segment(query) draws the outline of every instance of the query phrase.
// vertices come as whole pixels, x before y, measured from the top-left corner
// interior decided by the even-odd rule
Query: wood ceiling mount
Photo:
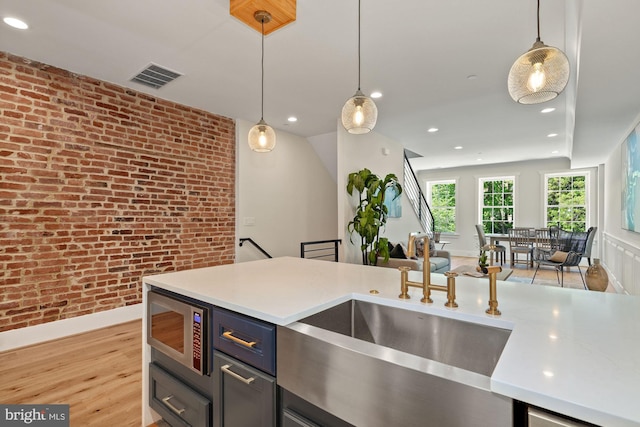
[[[230,14],[258,32],[261,32],[261,23],[254,18],[254,13],[259,10],[263,10],[268,11],[271,15],[271,21],[264,24],[265,31],[265,35],[277,30],[295,21],[296,19],[296,0],[230,0]]]

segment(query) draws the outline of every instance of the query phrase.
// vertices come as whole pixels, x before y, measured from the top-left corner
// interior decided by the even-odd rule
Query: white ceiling
[[[425,157],[411,161],[416,170],[556,157],[572,158],[572,167],[592,166],[603,162],[614,147],[622,141],[640,115],[640,84],[637,77],[640,67],[640,0],[541,0],[541,41],[566,51],[573,70],[567,90],[553,101],[532,106],[518,105],[508,96],[506,81],[510,65],[534,43],[536,35],[536,0],[402,0],[362,0],[362,89],[366,94],[378,89],[385,95],[376,101],[380,114],[375,131],[402,143],[408,149]],[[23,32],[0,23],[0,50],[233,118],[257,122],[260,117],[260,34],[229,15],[229,0],[0,0],[0,15],[22,18],[31,28]],[[275,128],[307,137],[336,131],[341,106],[357,89],[357,0],[298,0],[297,21],[265,38],[265,120]],[[129,81],[151,62],[184,74],[158,91]],[[557,110],[543,115],[539,111],[550,105]],[[298,123],[288,124],[290,114],[298,117]],[[427,134],[428,127],[438,127],[441,131]]]

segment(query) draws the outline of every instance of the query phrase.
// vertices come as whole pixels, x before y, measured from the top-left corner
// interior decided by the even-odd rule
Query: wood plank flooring
[[[70,404],[71,426],[100,426],[139,427],[141,423],[141,407],[142,379],[141,372],[142,326],[139,320],[74,336],[0,353],[0,403],[61,404]],[[575,268],[565,274],[565,286],[583,288],[580,277]],[[540,269],[536,280],[551,282],[556,280],[555,271],[548,269]],[[512,277],[532,277],[534,269],[516,265]],[[477,258],[452,257],[452,268],[465,264],[475,264]]]
[[[522,264],[516,264],[513,268],[509,266],[509,260],[501,267],[508,268],[512,268],[513,272],[510,278],[513,281],[520,279],[523,284],[530,284],[530,280],[533,276],[535,269]],[[560,286],[557,282],[556,270],[548,267],[541,267],[536,275],[535,281],[532,285],[541,285]],[[564,275],[564,287],[578,289],[584,289],[583,283],[576,267],[566,268]],[[451,269],[455,268],[461,265],[473,265],[477,264],[477,258],[473,257],[451,257]],[[615,289],[610,282],[606,292],[615,292]],[[586,272],[587,266],[580,266],[583,277]],[[493,265],[500,265],[498,262]]]
[[[0,401],[4,404],[70,404],[70,426],[100,426],[139,427],[141,423],[142,370],[142,323],[138,320],[60,339],[0,353]]]

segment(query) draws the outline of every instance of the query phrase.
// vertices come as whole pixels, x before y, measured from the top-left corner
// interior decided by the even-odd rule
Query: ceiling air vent
[[[131,79],[131,81],[139,83],[153,88],[158,89],[182,75],[182,74],[175,72],[154,64],[150,64],[149,66]]]

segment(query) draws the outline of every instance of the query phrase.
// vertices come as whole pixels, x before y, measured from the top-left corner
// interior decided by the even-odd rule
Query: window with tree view
[[[498,233],[503,234],[507,233],[509,229],[513,228],[514,208],[514,177],[500,177],[498,178],[485,178],[480,180],[481,196],[481,220],[485,233]]]
[[[548,227],[556,226],[568,231],[585,231],[587,222],[587,174],[582,173],[580,174],[564,174],[546,175],[546,204],[545,208],[546,214],[546,223]]]
[[[427,195],[432,214],[434,218],[435,226],[435,231],[446,233],[454,233],[456,230],[456,181],[439,181],[437,182],[427,182]]]

